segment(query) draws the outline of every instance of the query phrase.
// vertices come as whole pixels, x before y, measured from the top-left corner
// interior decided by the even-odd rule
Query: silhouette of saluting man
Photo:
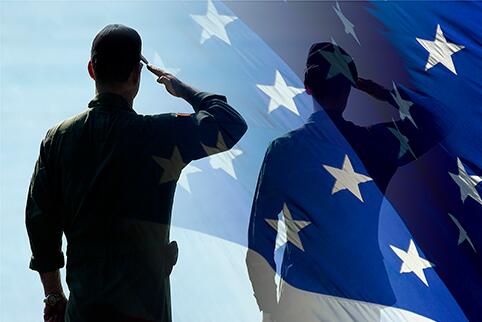
[[[251,212],[246,263],[256,299],[265,321],[342,321],[346,320],[375,321],[380,318],[379,305],[393,305],[395,299],[386,271],[378,239],[379,210],[387,185],[398,167],[411,161],[441,140],[441,131],[435,117],[425,105],[409,102],[402,88],[387,89],[370,80],[359,77],[354,61],[341,47],[325,42],[311,45],[307,59],[305,77],[305,89],[313,98],[313,112],[305,125],[273,141],[268,148],[260,172]],[[343,115],[352,86],[378,99],[387,102],[400,110],[400,121],[379,124],[369,127],[358,126],[344,119]],[[278,302],[275,278],[276,266],[274,253],[285,244],[280,272],[281,282]],[[361,308],[366,303],[376,304]]]
[[[240,114],[229,106],[224,96],[199,91],[153,65],[146,66],[171,95],[181,98],[192,105],[195,113],[183,114],[170,113],[154,115],[140,115],[133,108],[133,101],[139,89],[142,65],[141,38],[134,29],[119,24],[107,25],[98,33],[93,41],[88,69],[89,74],[95,81],[96,95],[85,111],[62,122],[49,129],[40,146],[40,153],[31,179],[26,208],[26,224],[32,252],[30,268],[39,272],[45,293],[44,320],[49,321],[65,321],[73,322],[114,321],[171,321],[171,310],[169,276],[177,258],[177,244],[169,240],[172,204],[177,181],[182,170],[190,161],[230,149],[246,132],[247,126]],[[60,281],[59,269],[65,265],[61,247],[63,233],[67,241],[67,282],[70,293],[68,302],[64,295]]]

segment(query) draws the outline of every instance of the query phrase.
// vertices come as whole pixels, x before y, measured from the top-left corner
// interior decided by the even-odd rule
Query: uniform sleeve
[[[194,109],[195,113],[188,114],[180,113],[163,114],[146,116],[150,123],[152,144],[159,144],[158,148],[162,151],[167,143],[171,144],[173,148],[178,150],[181,156],[184,164],[188,164],[190,161],[200,159],[209,155],[229,150],[238,142],[247,130],[247,126],[242,116],[233,108],[227,102],[226,97],[219,95],[203,92],[199,92],[188,100]],[[168,150],[160,153],[162,154],[171,153]],[[165,137],[169,137],[168,141]]]
[[[249,276],[253,289],[256,300],[261,311],[269,313],[274,312],[277,304],[277,296],[275,280],[276,265],[274,259],[274,255],[276,239],[276,231],[269,226],[267,219],[277,220],[283,206],[283,196],[280,192],[279,186],[276,178],[280,175],[275,165],[275,161],[273,144],[271,144],[266,153],[259,175],[251,212],[248,235],[248,250],[246,258],[246,262]]]
[[[179,150],[185,163],[211,155],[229,150],[240,140],[247,130],[247,124],[240,114],[228,104],[226,98],[223,96],[204,92],[200,92],[189,100],[196,113],[188,114],[174,114],[171,129],[174,137],[174,144]]]
[[[54,197],[50,171],[47,164],[50,141],[48,134],[41,143],[39,156],[36,162],[33,174],[31,179],[27,197],[25,217],[27,231],[30,243],[32,254],[29,267],[33,270],[41,272],[47,272],[56,270],[64,266],[64,256],[61,250],[63,228],[62,219],[59,212]]]

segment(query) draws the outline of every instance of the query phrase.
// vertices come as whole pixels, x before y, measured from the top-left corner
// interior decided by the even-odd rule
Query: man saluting
[[[425,99],[417,95],[417,104],[406,100],[407,93],[402,88],[391,91],[372,81],[359,77],[354,60],[340,47],[331,43],[314,43],[309,50],[305,73],[305,86],[307,93],[313,97],[313,112],[304,125],[274,140],[268,147],[260,172],[252,206],[248,236],[247,268],[258,305],[263,314],[263,321],[289,322],[348,321],[380,321],[382,306],[391,306],[397,301],[390,282],[379,242],[380,209],[387,186],[398,168],[421,156],[443,138],[444,126]],[[346,120],[343,116],[352,87],[397,107],[403,116],[399,121],[363,127]],[[280,272],[279,300],[275,278],[276,269],[275,252],[285,243]],[[444,105],[437,104],[438,114]]]
[[[175,77],[152,65],[147,66],[172,95],[186,100],[195,109],[193,114],[176,114],[140,115],[133,110],[133,101],[139,88],[142,67],[141,38],[135,30],[119,24],[105,26],[93,40],[88,70],[96,85],[96,95],[85,111],[50,128],[40,146],[40,153],[31,179],[26,206],[26,224],[32,252],[30,268],[39,272],[45,293],[44,320],[52,321],[78,321],[171,321],[171,310],[169,276],[177,257],[177,245],[169,239],[172,204],[177,180],[183,167],[193,160],[230,149],[246,132],[247,126],[240,114],[228,105],[224,96],[198,91]],[[64,256],[61,250],[62,234],[67,238],[67,282],[70,293],[68,302],[64,295],[60,281],[59,268],[64,267]]]

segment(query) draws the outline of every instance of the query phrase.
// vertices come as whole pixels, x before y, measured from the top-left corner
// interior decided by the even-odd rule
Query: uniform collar
[[[115,110],[116,109],[124,110],[126,111],[136,113],[129,104],[127,100],[119,94],[105,92],[96,95],[89,103],[88,106],[90,108],[100,107],[107,108]]]
[[[329,119],[329,117],[326,112],[322,109],[323,110],[319,110],[312,113],[308,119],[308,122],[319,123],[321,122]]]
[[[313,102],[314,108],[316,111],[311,114],[308,120],[308,121],[315,122],[315,123],[322,122],[327,120],[331,120],[333,123],[337,124],[345,121],[342,115],[338,113],[328,110],[327,110],[313,98]]]
[[[337,123],[344,120],[341,116],[334,115],[330,115],[324,108],[320,108],[313,112],[310,116],[307,121],[306,126],[307,128],[315,131],[310,133],[316,133],[318,138],[323,138],[324,142],[333,144],[340,147],[346,147],[347,143],[337,126]],[[318,107],[320,107],[318,103]]]

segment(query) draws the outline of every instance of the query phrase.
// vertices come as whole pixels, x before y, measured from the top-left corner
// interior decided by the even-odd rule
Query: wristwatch
[[[47,294],[43,301],[46,305],[53,306],[54,306],[59,302],[64,300],[64,295],[62,294],[57,293],[53,293],[51,294]]]

